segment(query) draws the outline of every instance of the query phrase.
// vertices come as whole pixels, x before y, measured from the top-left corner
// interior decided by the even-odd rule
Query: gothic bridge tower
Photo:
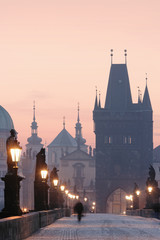
[[[94,130],[96,138],[96,196],[97,212],[122,213],[124,212],[126,207],[125,198],[125,194],[132,193],[134,182],[138,184],[140,188],[144,188],[149,166],[152,162],[153,142],[153,133],[152,110],[147,84],[146,85],[143,99],[141,99],[141,95],[138,90],[138,102],[133,104],[127,68],[127,64],[112,64],[112,60],[105,103],[104,108],[101,105],[96,93],[95,105],[93,113],[94,126]]]

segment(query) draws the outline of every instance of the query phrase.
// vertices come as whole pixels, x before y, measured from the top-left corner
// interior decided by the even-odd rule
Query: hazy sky
[[[160,145],[160,63],[159,59],[160,55],[160,1],[158,0],[88,0],[0,0],[0,68],[1,90],[0,104],[9,112],[14,122],[15,128],[18,132],[18,138],[23,147],[26,143],[27,139],[30,135],[30,127],[32,120],[32,113],[33,101],[36,100],[36,118],[39,127],[38,131],[40,136],[47,145],[51,142],[62,129],[63,117],[66,116],[66,128],[74,137],[75,131],[74,127],[77,119],[77,103],[80,102],[80,118],[83,129],[83,137],[87,139],[87,144],[94,146],[94,139],[92,113],[95,97],[95,85],[101,92],[102,107],[104,104],[110,67],[110,48],[114,49],[113,63],[124,63],[124,49],[127,49],[128,53],[127,62],[133,101],[137,103],[137,88],[139,85],[143,95],[145,86],[145,73],[148,73],[148,86],[154,114],[154,146]]]

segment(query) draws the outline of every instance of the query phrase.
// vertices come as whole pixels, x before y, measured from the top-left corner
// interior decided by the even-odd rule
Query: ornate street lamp
[[[63,193],[65,189],[65,187],[66,186],[62,185],[61,184],[60,189]]]
[[[11,134],[9,138],[8,138],[6,142],[7,156],[7,166],[8,168],[5,177],[1,178],[5,183],[4,198],[4,208],[0,214],[1,217],[16,216],[22,215],[22,212],[20,208],[19,201],[19,197],[20,183],[23,179],[23,177],[22,177],[17,174],[18,172],[18,168],[17,164],[20,159],[21,152],[22,148],[20,146],[18,141],[17,140],[17,132],[13,129],[12,128],[10,132]]]
[[[149,168],[149,177],[147,178],[146,185],[146,208],[154,208],[158,203],[159,205],[160,189],[158,187],[158,183],[155,179],[155,176],[156,174],[154,169],[151,164]]]
[[[13,148],[10,150],[12,158],[12,162],[15,163],[15,167],[14,165],[13,168],[18,168],[17,163],[18,163],[20,159],[21,153],[22,150],[20,146],[16,145],[18,146],[15,146],[15,148]]]
[[[134,209],[139,209],[139,199],[140,191],[138,186],[135,182],[134,184],[133,197],[133,209],[136,210]]]
[[[41,170],[41,172],[42,182],[46,182],[48,171],[45,169]]]
[[[57,179],[53,179],[53,184],[55,188],[59,185],[58,184],[59,180]]]
[[[151,194],[153,189],[151,186],[147,186],[149,187],[147,189],[149,194]]]
[[[127,201],[127,205],[126,209],[129,210],[127,209],[132,209],[133,207],[133,195],[126,195],[125,198]]]
[[[34,205],[35,211],[40,211],[49,209],[48,208],[48,191],[49,187],[47,183],[48,178],[48,174],[47,165],[45,162],[45,149],[43,148],[41,148],[40,152],[37,154],[36,159],[35,179],[34,184]]]
[[[56,167],[54,167],[50,174],[50,183],[49,200],[50,198],[49,205],[50,209],[58,208],[59,206],[59,202],[58,199],[59,201],[58,197],[59,199],[58,186],[59,180],[58,175],[58,171]]]

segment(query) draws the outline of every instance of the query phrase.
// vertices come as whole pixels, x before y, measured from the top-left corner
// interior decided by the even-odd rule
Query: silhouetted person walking
[[[79,222],[81,221],[82,213],[84,209],[83,204],[81,202],[77,202],[74,207],[74,212],[77,213],[77,217]]]

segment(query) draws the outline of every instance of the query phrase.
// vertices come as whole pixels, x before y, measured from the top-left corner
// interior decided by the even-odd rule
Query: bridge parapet
[[[55,209],[53,210],[34,212],[30,213],[19,216],[11,217],[0,219],[0,239],[3,240],[20,240],[24,239],[28,237],[38,230],[39,228],[44,227],[52,223],[57,219],[64,217],[65,211],[65,209]]]

